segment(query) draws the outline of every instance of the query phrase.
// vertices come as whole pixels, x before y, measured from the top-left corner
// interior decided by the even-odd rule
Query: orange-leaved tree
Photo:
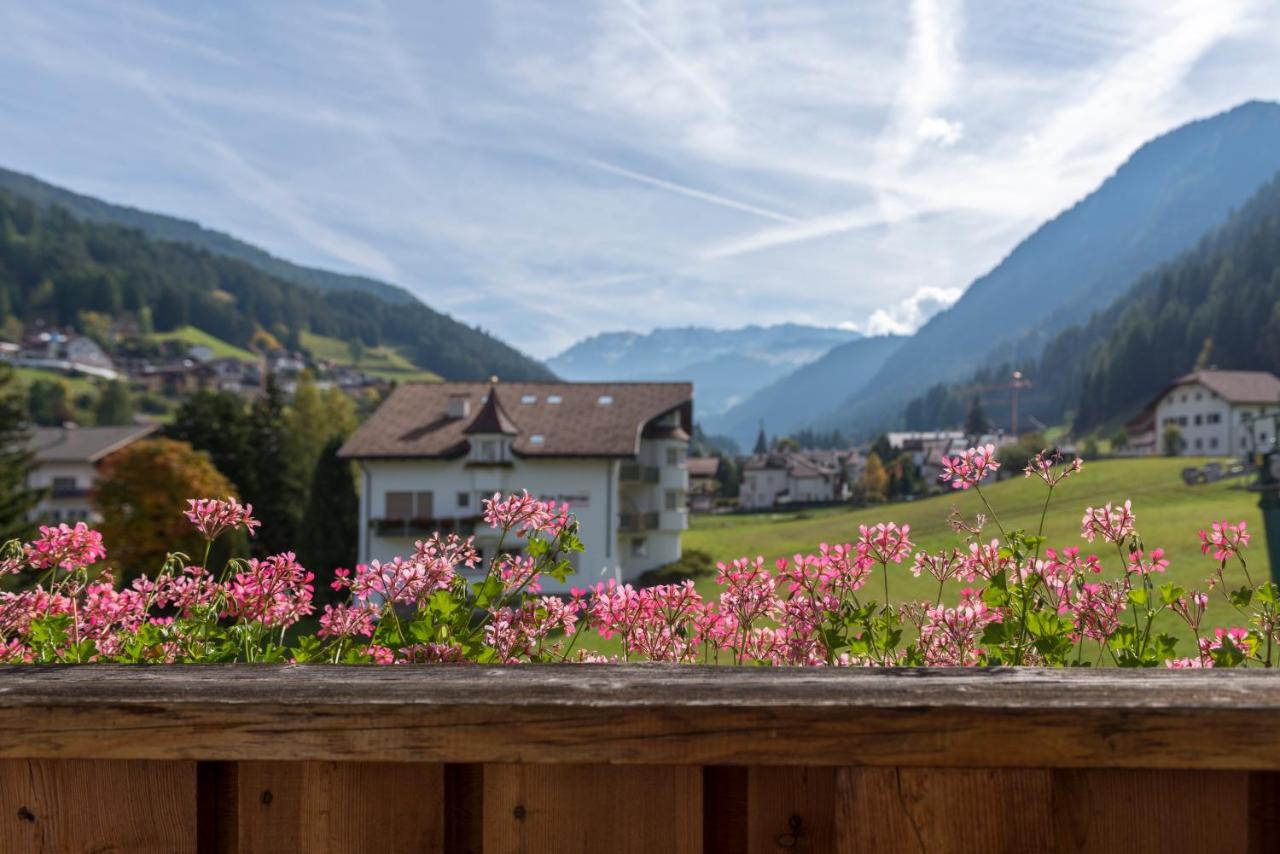
[[[188,443],[167,439],[153,439],[135,443],[108,456],[101,464],[93,501],[103,520],[100,526],[108,552],[108,560],[120,577],[128,578],[144,572],[154,576],[168,553],[181,551],[197,564],[204,557],[204,542],[184,516],[188,498],[234,496],[234,489],[229,480],[216,469],[206,454],[195,450]]]

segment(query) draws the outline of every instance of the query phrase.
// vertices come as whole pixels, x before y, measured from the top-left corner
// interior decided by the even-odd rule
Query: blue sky
[[[1038,224],[1091,190],[1143,141],[1186,121],[1256,98],[1280,99],[1280,5],[1270,2],[1127,0],[1123,2],[750,2],[746,0],[467,0],[168,3],[0,1],[0,164],[109,200],[195,219],[300,262],[368,274],[407,286],[430,303],[542,357],[596,331],[695,323],[721,327],[787,321],[908,332],[997,261]]]

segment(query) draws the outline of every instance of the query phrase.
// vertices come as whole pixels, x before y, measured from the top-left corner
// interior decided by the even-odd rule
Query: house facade
[[[626,580],[680,558],[682,533],[687,527],[687,447],[692,426],[692,386],[685,383],[440,383],[400,385],[344,445],[339,455],[357,462],[361,475],[359,561],[384,560],[411,552],[414,541],[437,531],[472,536],[486,561],[499,546],[498,532],[483,523],[481,501],[489,496],[526,490],[540,499],[567,503],[580,522],[584,552],[576,557],[577,571],[564,587],[583,586],[612,578]],[[546,579],[544,589],[557,590],[556,583]]]
[[[841,499],[842,472],[839,468],[822,460],[812,458],[800,452],[773,452],[751,456],[743,464],[738,506],[750,510],[762,510],[785,504],[827,503]]]
[[[27,441],[27,447],[35,456],[36,466],[28,477],[28,486],[46,491],[45,495],[33,511],[31,520],[55,524],[100,521],[91,504],[92,491],[97,481],[98,463],[113,453],[156,432],[157,425],[133,425],[116,427],[35,428]]]
[[[1153,399],[1139,417],[1130,422],[1131,429],[1141,426],[1145,428],[1143,435],[1151,438],[1140,446],[1149,453],[1164,453],[1161,438],[1168,427],[1176,426],[1183,436],[1179,455],[1243,455],[1265,450],[1277,440],[1275,416],[1280,415],[1280,379],[1268,372],[1199,370],[1178,378]],[[1149,421],[1143,416],[1152,414]]]

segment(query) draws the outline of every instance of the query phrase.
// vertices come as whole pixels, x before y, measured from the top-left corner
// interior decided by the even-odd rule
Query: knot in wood
[[[18,818],[22,821],[34,823],[36,819],[35,815],[25,806],[20,806],[17,812]]]
[[[526,808],[522,805],[516,805],[513,810],[514,818],[518,820],[524,820],[526,816]]]
[[[273,800],[273,795],[271,791],[266,790],[261,793],[260,799],[261,803],[265,806],[270,805]]]

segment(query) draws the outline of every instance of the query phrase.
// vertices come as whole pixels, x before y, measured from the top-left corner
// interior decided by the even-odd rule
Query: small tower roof
[[[493,381],[490,386],[486,399],[475,417],[463,432],[467,435],[482,434],[497,434],[514,436],[519,432],[515,424],[500,403],[497,392],[497,382]]]

